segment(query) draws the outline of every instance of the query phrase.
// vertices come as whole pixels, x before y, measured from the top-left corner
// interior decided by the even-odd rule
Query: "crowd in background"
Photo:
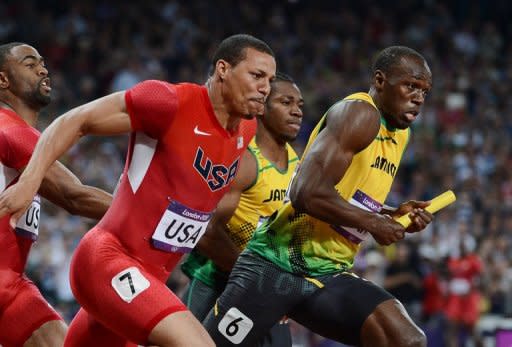
[[[144,79],[161,79],[173,82],[186,81],[205,83],[210,67],[210,58],[217,44],[228,35],[243,32],[252,34],[267,41],[276,53],[278,69],[292,76],[301,89],[305,100],[303,128],[294,146],[301,152],[311,130],[330,104],[353,92],[369,90],[371,59],[381,48],[397,44],[410,46],[424,55],[433,71],[433,88],[419,117],[413,127],[413,135],[387,202],[391,206],[410,199],[427,200],[447,189],[453,189],[458,197],[457,203],[439,213],[429,228],[394,246],[383,248],[369,241],[355,263],[356,272],[387,288],[405,304],[414,320],[428,332],[430,346],[457,346],[457,340],[479,345],[473,326],[479,319],[493,315],[506,318],[512,314],[512,145],[512,101],[508,96],[512,91],[512,25],[509,20],[512,7],[508,1],[464,1],[408,0],[380,2],[375,0],[345,1],[305,1],[155,0],[114,2],[100,1],[7,1],[0,2],[0,42],[21,41],[33,45],[45,58],[51,77],[53,102],[42,113],[38,127],[42,130],[56,116],[71,108],[113,91],[125,89]],[[81,236],[93,225],[94,221],[72,216],[47,203],[44,210],[39,239],[32,250],[27,271],[48,299],[70,321],[77,308],[67,281],[70,257]],[[124,165],[127,136],[100,139],[92,137],[82,140],[61,160],[86,183],[113,191]],[[294,347],[340,346],[293,325]],[[186,278],[176,270],[168,285],[180,295],[187,283]]]

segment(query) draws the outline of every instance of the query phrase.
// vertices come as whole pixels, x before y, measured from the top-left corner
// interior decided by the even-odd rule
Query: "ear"
[[[0,88],[3,89],[7,89],[9,86],[9,80],[6,72],[2,71],[0,71]]]
[[[386,78],[385,73],[380,70],[376,70],[374,74],[374,84],[377,91],[381,91],[384,85]]]
[[[225,79],[229,69],[231,65],[226,61],[222,59],[219,59],[216,64],[216,72],[220,80],[222,81]]]

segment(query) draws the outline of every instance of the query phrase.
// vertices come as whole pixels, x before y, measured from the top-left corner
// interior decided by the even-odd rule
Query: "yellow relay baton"
[[[455,194],[450,189],[431,200],[431,204],[424,209],[430,213],[434,213],[447,206],[454,202],[456,198]],[[409,217],[409,214],[406,214],[394,219],[399,223],[405,228],[406,228],[410,225],[412,221]]]

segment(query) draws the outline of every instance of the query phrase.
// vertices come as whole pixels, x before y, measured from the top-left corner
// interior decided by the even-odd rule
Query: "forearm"
[[[43,132],[37,144],[30,160],[24,171],[20,177],[19,182],[30,188],[35,193],[41,184],[46,172],[53,163],[75,143],[77,142],[81,135],[80,127],[80,123],[75,120],[69,118],[68,114],[74,112],[72,110],[55,121]]]
[[[335,192],[332,194],[313,194],[303,197],[298,197],[293,203],[294,208],[296,203],[301,206],[300,211],[312,216],[329,224],[364,229],[369,229],[368,225],[375,219],[375,213],[367,211],[352,205],[342,198]],[[303,202],[298,203],[298,199]]]
[[[131,131],[131,124],[129,116],[125,111],[124,92],[117,92],[75,108],[69,111],[54,121],[42,134],[36,146],[31,159],[24,172],[20,177],[20,182],[22,182],[35,193],[49,167],[84,135],[88,134],[107,135],[112,135],[124,133]]]
[[[71,203],[72,209],[68,211],[73,214],[96,219],[101,219],[111,205],[112,199],[112,195],[100,189],[90,186],[83,186],[83,192],[71,198]]]
[[[240,251],[229,237],[227,227],[225,226],[217,226],[215,231],[213,230],[208,231],[200,240],[197,247],[200,253],[211,259],[222,271],[230,272],[236,261],[239,255]]]

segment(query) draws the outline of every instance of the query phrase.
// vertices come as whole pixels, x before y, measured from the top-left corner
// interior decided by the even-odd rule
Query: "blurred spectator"
[[[448,280],[448,292],[445,309],[445,313],[448,321],[447,338],[448,347],[455,347],[460,346],[459,339],[464,333],[474,337],[475,342],[479,342],[475,334],[475,326],[480,314],[480,308],[481,296],[479,288],[479,278],[480,274],[483,270],[483,266],[478,255],[474,253],[470,245],[464,239],[460,239],[457,255],[449,257],[447,263],[447,267],[449,275]]]
[[[416,323],[420,323],[421,313],[422,283],[422,279],[419,267],[417,256],[411,252],[411,246],[406,240],[395,244],[396,250],[395,255],[387,267],[384,282],[384,288],[401,301],[404,306],[411,317]]]
[[[300,84],[305,100],[304,120],[301,133],[294,146],[301,151],[312,127],[333,102],[367,85],[369,74],[367,69],[373,53],[388,45],[403,44],[418,50],[426,56],[435,76],[429,103],[414,126],[410,147],[402,161],[388,204],[395,205],[407,199],[429,199],[447,189],[454,189],[458,197],[457,203],[438,213],[432,226],[419,235],[408,236],[409,252],[421,254],[417,267],[426,278],[421,280],[426,296],[443,290],[443,285],[435,280],[446,256],[458,257],[460,239],[486,264],[486,271],[480,275],[484,314],[489,312],[505,316],[512,314],[512,105],[509,96],[512,92],[512,28],[509,17],[512,12],[512,2],[496,1],[491,4],[483,1],[399,1],[383,3],[373,0],[363,2],[292,0],[282,2],[265,0],[255,2],[159,0],[112,2],[94,0],[81,3],[63,0],[37,1],[0,1],[0,38],[3,42],[24,41],[37,45],[51,73],[54,100],[40,118],[40,127],[70,108],[147,78],[204,82],[208,72],[208,57],[223,37],[236,32],[247,32],[266,39],[276,51],[279,69],[293,76]],[[75,245],[90,221],[71,217],[47,204],[43,206],[44,229],[30,256],[28,272],[38,283],[49,300],[70,319],[76,311],[75,303],[69,303],[69,291],[66,287],[66,264]],[[80,141],[72,151],[62,159],[85,182],[113,192],[124,164],[125,138],[113,137],[105,142],[90,138]],[[358,259],[357,269],[373,281],[383,281],[388,265],[385,256],[379,264],[381,252],[368,243],[364,258]],[[309,347],[321,343],[322,339],[312,342],[309,334],[296,327],[297,346]],[[169,280],[174,289],[183,286],[183,279],[178,272]],[[433,317],[437,304],[429,304],[424,316]],[[430,341],[437,342],[434,331]]]

